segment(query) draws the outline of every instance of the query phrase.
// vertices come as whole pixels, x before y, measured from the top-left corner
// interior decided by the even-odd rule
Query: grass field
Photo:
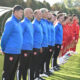
[[[54,76],[53,74],[52,76],[47,78],[46,80],[80,80],[80,39],[77,46],[77,50],[79,54],[77,55],[72,56],[67,63],[61,66],[61,70],[57,72],[54,72]],[[1,80],[2,73],[3,65],[3,57],[4,56],[0,55],[0,80]]]

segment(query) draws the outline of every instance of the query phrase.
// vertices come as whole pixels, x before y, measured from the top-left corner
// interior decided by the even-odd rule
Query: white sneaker
[[[39,78],[35,78],[34,80],[39,80]]]
[[[38,75],[41,77],[49,77],[49,76],[43,73],[43,74]]]
[[[67,55],[64,59],[65,61],[69,60],[69,57]]]
[[[61,65],[63,62],[63,57],[60,57],[58,60],[58,64]]]
[[[49,71],[53,73],[54,71],[54,69],[52,67]]]
[[[73,55],[74,53],[74,51],[68,51],[67,54]]]
[[[78,54],[78,52],[74,52],[74,54]]]
[[[64,60],[68,60],[70,58],[69,53],[66,53],[63,57]]]
[[[74,51],[72,51],[71,50],[70,55],[73,55],[74,53]]]

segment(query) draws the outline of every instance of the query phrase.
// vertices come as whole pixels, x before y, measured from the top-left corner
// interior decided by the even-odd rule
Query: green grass
[[[79,54],[77,55],[72,56],[67,63],[61,66],[61,70],[57,72],[55,72],[53,73],[55,74],[50,77],[46,78],[46,80],[80,80],[80,39],[77,46],[77,50]],[[3,67],[3,57],[4,56],[0,55],[0,80],[1,80],[2,73]]]
[[[80,40],[79,41],[77,45],[77,51],[79,54],[77,55],[72,56],[67,63],[61,66],[61,70],[57,72],[55,72],[53,73],[55,74],[50,77],[45,79],[48,80],[80,80]]]
[[[3,57],[0,53],[0,80],[1,80],[2,73],[3,67]]]

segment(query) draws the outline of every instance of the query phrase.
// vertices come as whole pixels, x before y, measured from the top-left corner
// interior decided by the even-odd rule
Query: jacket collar
[[[12,15],[12,19],[13,19],[17,22],[19,23],[21,20],[22,19],[17,19],[14,15],[13,13]]]
[[[25,16],[24,20],[30,22],[32,22],[26,17]]]

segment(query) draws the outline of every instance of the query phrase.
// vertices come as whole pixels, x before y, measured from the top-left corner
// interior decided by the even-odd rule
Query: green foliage
[[[80,6],[80,0],[63,0],[64,3],[66,7],[71,8],[75,7],[73,8],[78,7]]]
[[[43,3],[47,9],[51,10],[50,4],[44,0]]]
[[[80,8],[79,7],[77,8],[72,7],[74,8],[70,8],[66,7],[64,3],[60,4],[62,3],[57,3],[53,5],[52,8],[53,11],[59,11],[69,14],[74,14],[78,15],[78,16],[80,20]],[[66,1],[67,0],[65,0],[65,1]]]
[[[50,11],[51,9],[50,4],[49,3],[45,1],[42,3],[38,1],[34,0],[27,0],[26,5],[28,7],[32,8],[33,10],[43,8],[44,7],[49,9]]]
[[[67,5],[65,6],[71,8],[73,5],[73,1],[75,0],[64,0],[64,4]]]
[[[22,5],[24,8],[25,4],[23,0],[0,0],[0,6],[1,6],[13,7],[15,5]]]
[[[52,10],[56,11],[60,11],[64,12],[65,9],[66,11],[66,8],[64,4],[62,3],[63,4],[59,3],[57,3],[52,6]]]

